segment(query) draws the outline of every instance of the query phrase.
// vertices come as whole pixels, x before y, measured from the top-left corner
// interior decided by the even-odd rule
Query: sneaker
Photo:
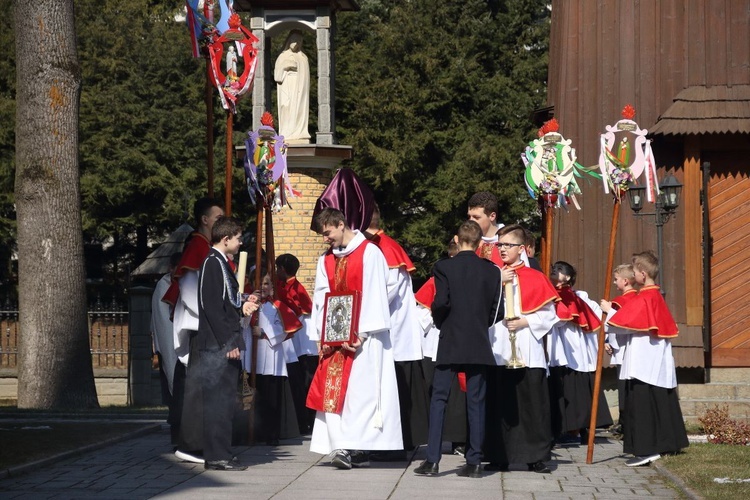
[[[175,456],[182,461],[199,464],[205,464],[204,458],[197,452],[187,452],[176,449],[175,452]]]
[[[631,467],[646,465],[657,460],[662,457],[658,454],[648,456],[636,456],[625,463],[626,466]]]
[[[461,445],[457,446],[453,449],[453,454],[456,455],[463,457],[465,456],[465,446]]]
[[[335,467],[344,470],[352,469],[352,465],[350,455],[346,450],[335,450],[333,457],[331,460],[331,464]]]
[[[351,467],[355,468],[359,468],[370,467],[370,462],[369,453],[365,451],[359,450],[353,450],[349,452],[350,458]]]

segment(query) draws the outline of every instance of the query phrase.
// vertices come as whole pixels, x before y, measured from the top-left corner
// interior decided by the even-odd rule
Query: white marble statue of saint
[[[227,80],[234,81],[238,80],[237,69],[237,54],[235,49],[233,46],[229,46],[226,58],[226,70]]]
[[[302,51],[303,37],[300,31],[294,30],[289,33],[283,50],[276,60],[274,72],[274,78],[277,84],[278,117],[279,133],[290,144],[306,144],[310,142],[310,135],[308,131],[309,109],[310,76],[308,58]]]

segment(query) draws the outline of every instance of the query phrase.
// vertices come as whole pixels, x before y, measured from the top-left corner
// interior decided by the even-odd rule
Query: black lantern
[[[660,197],[662,208],[668,211],[673,211],[677,209],[679,204],[682,185],[671,173],[661,180],[660,185]]]
[[[644,202],[645,191],[645,187],[636,185],[630,182],[627,193],[631,209],[634,213],[638,213],[643,208]]]

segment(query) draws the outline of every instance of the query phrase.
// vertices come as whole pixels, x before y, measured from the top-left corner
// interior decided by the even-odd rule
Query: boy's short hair
[[[368,228],[374,228],[381,229],[381,216],[379,207],[377,203],[373,203],[373,208],[372,217]]]
[[[551,274],[556,277],[559,274],[563,274],[570,277],[567,283],[571,286],[575,285],[577,274],[576,269],[570,264],[564,261],[557,261],[552,265]]]
[[[498,214],[499,210],[497,197],[493,194],[486,191],[482,191],[471,196],[468,203],[468,207],[470,210],[474,208],[480,207],[484,209],[484,213],[489,216],[492,213]]]
[[[464,244],[469,245],[474,248],[478,247],[481,240],[482,234],[481,228],[477,222],[472,220],[469,220],[462,223],[459,227],[457,233],[458,241],[459,245]]]
[[[300,266],[300,261],[293,255],[288,253],[280,255],[276,259],[276,265],[284,269],[285,272],[290,276],[295,276]]]
[[[202,217],[209,215],[211,208],[216,207],[223,208],[220,202],[213,198],[208,197],[204,197],[199,199],[194,203],[193,210],[193,216],[196,223],[200,226]]]
[[[211,234],[211,241],[212,245],[219,243],[223,238],[231,238],[234,236],[241,234],[243,229],[241,224],[235,219],[231,217],[220,217],[213,226]]]
[[[536,248],[536,238],[534,234],[529,230],[525,228],[524,227],[525,237],[525,245],[527,249],[535,250]]]
[[[317,214],[314,219],[315,226],[318,233],[322,233],[324,226],[332,226],[337,227],[339,223],[343,222],[344,226],[348,226],[344,213],[336,208],[331,207],[327,207]]]
[[[526,243],[526,230],[522,226],[515,224],[504,226],[497,232],[498,239],[503,236],[510,235],[515,238],[517,243],[522,243],[525,247]]]
[[[613,275],[618,275],[622,278],[626,279],[630,285],[635,284],[635,275],[634,270],[632,264],[621,264],[614,269]]]
[[[656,280],[659,273],[659,262],[657,257],[652,251],[648,250],[639,253],[633,254],[632,261],[633,270],[639,270],[645,272],[651,279]]]

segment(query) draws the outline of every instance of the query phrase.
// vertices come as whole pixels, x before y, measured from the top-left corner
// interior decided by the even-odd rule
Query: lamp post
[[[654,217],[657,230],[657,248],[659,264],[661,288],[659,289],[664,297],[666,294],[663,260],[662,255],[663,235],[662,230],[663,225],[674,215],[679,205],[682,184],[670,173],[660,181],[659,186],[660,192],[657,196],[654,212],[640,212],[643,208],[645,196],[645,187],[631,184],[628,190],[628,198],[633,215],[639,217]]]

